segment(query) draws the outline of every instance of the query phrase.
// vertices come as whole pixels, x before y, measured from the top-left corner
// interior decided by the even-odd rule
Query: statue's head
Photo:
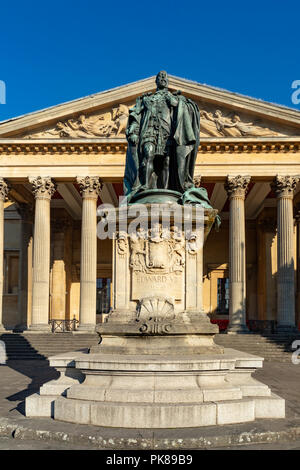
[[[166,71],[161,71],[157,74],[156,79],[157,90],[158,89],[163,89],[168,87],[168,76]]]

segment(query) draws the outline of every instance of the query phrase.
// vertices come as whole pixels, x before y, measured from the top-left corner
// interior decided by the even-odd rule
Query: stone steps
[[[97,334],[81,334],[75,335],[71,333],[41,334],[30,334],[12,333],[8,332],[0,335],[0,340],[5,341],[7,355],[9,360],[23,360],[44,359],[62,353],[84,349],[92,346],[98,344],[99,338]],[[263,357],[268,361],[274,360],[278,362],[290,362],[292,353],[291,344],[294,339],[300,339],[300,334],[292,336],[284,335],[267,335],[261,336],[257,334],[241,335],[235,335],[217,334],[215,338],[216,343],[225,347],[228,347]]]
[[[252,354],[264,357],[267,362],[273,360],[279,362],[290,362],[291,360],[293,349],[292,351],[291,344],[295,339],[300,340],[300,334],[295,334],[292,336],[282,334],[278,335],[271,334],[269,335],[248,334],[242,335],[234,335],[218,334],[215,338],[216,343],[225,347],[229,347]]]
[[[0,341],[4,341],[6,348],[6,352],[8,360],[36,360],[47,359],[48,357],[67,352],[85,349],[97,344],[99,341],[99,336],[96,334],[86,334],[74,335],[70,333],[44,334],[34,334],[4,333],[0,337]]]

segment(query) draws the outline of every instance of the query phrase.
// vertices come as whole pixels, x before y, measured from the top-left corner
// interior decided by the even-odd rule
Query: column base
[[[95,333],[96,331],[96,325],[94,324],[80,324],[76,330],[71,333],[76,334],[86,334]]]
[[[28,334],[33,333],[51,333],[51,329],[49,324],[45,325],[46,324],[37,324],[35,325],[30,325],[30,326],[24,333]]]
[[[226,331],[227,334],[249,334],[251,333],[247,326],[245,325],[228,325],[228,327]]]
[[[21,333],[27,330],[28,328],[26,324],[19,324],[14,327],[14,332],[19,332]]]
[[[280,325],[277,325],[276,329],[276,333],[282,333],[292,335],[296,334],[300,334],[300,333],[298,329],[295,325],[289,325],[284,324]]]
[[[2,333],[7,331],[3,324],[0,324],[0,332]]]

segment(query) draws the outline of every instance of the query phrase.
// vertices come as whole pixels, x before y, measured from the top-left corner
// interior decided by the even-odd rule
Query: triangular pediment
[[[133,106],[137,97],[144,93],[155,91],[155,76],[149,78],[39,111],[5,121],[0,123],[0,138],[49,139],[96,139],[103,138],[108,139],[125,138],[125,131],[129,109]],[[169,87],[171,91],[178,90],[198,103],[201,115],[200,128],[200,137],[216,137],[221,139],[225,137],[241,138],[246,137],[253,137],[300,136],[300,111],[262,101],[169,75]]]

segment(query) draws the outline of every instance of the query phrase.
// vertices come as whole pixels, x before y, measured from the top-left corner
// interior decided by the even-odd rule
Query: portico
[[[84,99],[12,120],[0,124],[0,267],[5,264],[4,283],[0,282],[3,312],[0,316],[0,327],[8,329],[25,324],[28,331],[50,332],[49,320],[77,320],[77,332],[93,331],[97,321],[97,279],[111,279],[112,247],[110,240],[98,240],[96,234],[97,219],[96,212],[98,204],[109,203],[117,207],[125,168],[126,142],[123,123],[126,118],[126,111],[137,95],[153,89],[153,78],[97,95],[92,100]],[[203,271],[203,291],[204,311],[215,321],[228,320],[228,333],[247,333],[250,321],[275,322],[280,329],[291,330],[295,327],[299,313],[296,303],[299,265],[298,228],[293,216],[299,200],[300,150],[300,112],[290,110],[171,77],[170,88],[179,89],[199,102],[199,107],[212,116],[216,107],[222,110],[224,132],[213,131],[213,122],[202,113],[203,124],[196,164],[195,179],[201,177],[201,185],[207,189],[213,207],[219,210],[222,220],[220,232],[211,232],[206,243]],[[18,294],[6,291],[5,281],[12,267],[7,262],[7,252],[19,253]],[[241,115],[244,121],[255,121],[251,135],[242,135],[238,128],[225,127],[233,111]],[[10,250],[11,219],[5,219],[6,207],[16,207],[15,216],[20,226],[20,243]],[[78,118],[85,114],[88,125]],[[235,135],[228,135],[229,129],[235,129]],[[4,224],[8,227],[4,236]]]

